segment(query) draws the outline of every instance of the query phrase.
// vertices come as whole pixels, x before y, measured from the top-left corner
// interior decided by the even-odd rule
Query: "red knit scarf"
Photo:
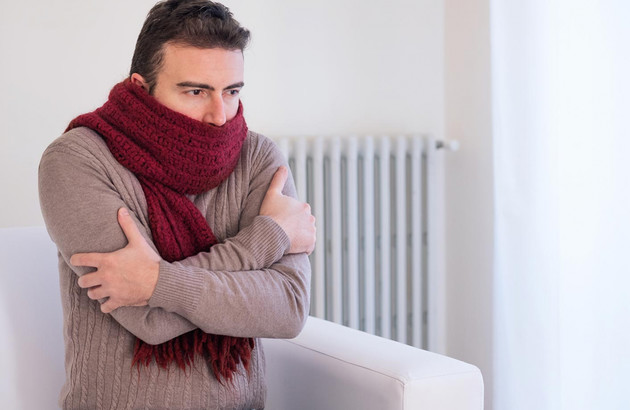
[[[150,227],[154,242],[162,258],[169,262],[177,261],[198,253],[207,251],[217,241],[204,216],[185,195],[202,193],[217,186],[230,175],[236,165],[247,131],[241,103],[235,117],[220,127],[205,124],[165,107],[142,88],[126,80],[111,89],[108,101],[94,112],[79,116],[70,123],[67,130],[82,126],[90,128],[102,136],[116,160],[136,175],[146,196]],[[159,366],[166,369],[173,361],[183,370],[192,364],[196,354],[207,358],[217,379],[230,380],[240,361],[248,371],[254,339],[207,334],[199,329],[195,330],[159,345],[150,345],[136,338],[133,365],[149,365],[154,358]]]

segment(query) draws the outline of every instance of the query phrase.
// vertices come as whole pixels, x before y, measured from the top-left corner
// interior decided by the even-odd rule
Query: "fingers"
[[[108,297],[108,295],[106,291],[101,286],[97,286],[97,287],[90,288],[87,290],[87,294],[90,299],[97,300],[102,299]]]
[[[121,304],[110,297],[110,293],[101,285],[101,281],[98,274],[88,274],[78,278],[78,283],[81,288],[87,288],[87,296],[93,300],[99,300],[106,299],[100,306],[102,313],[110,313],[117,308],[121,306]]]
[[[70,263],[74,266],[78,266],[97,267],[100,265],[103,258],[103,254],[97,253],[78,253],[73,255],[72,255],[70,259]]]
[[[123,207],[118,210],[118,221],[127,239],[130,244],[137,243],[145,240],[133,219],[126,208]]]
[[[102,282],[101,273],[97,271],[97,272],[86,274],[78,278],[78,285],[82,288],[90,288],[100,286]]]
[[[274,175],[270,184],[268,191],[274,191],[278,193],[281,193],[287,180],[288,176],[288,171],[286,167],[282,166],[278,168],[278,169]]]
[[[97,272],[90,274],[86,274],[78,279],[78,283],[81,288],[87,288],[87,296],[93,300],[99,300],[106,299],[100,306],[101,311],[106,314],[111,312],[121,306],[121,303],[111,298],[110,292],[102,285],[102,274]]]

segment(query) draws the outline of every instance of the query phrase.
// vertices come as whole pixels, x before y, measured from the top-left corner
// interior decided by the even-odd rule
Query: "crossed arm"
[[[79,286],[87,289],[88,296],[95,300],[108,299],[100,305],[102,313],[109,313],[121,306],[146,306],[153,293],[158,279],[161,257],[148,243],[141,234],[126,208],[120,208],[118,212],[118,221],[128,241],[128,245],[117,251],[106,253],[76,253],[69,260],[75,266],[84,266],[96,268],[94,272],[83,275],[78,280]],[[310,206],[282,193],[283,189],[288,177],[288,170],[284,167],[280,167],[271,182],[260,209],[260,215],[269,216],[281,227],[290,240],[290,247],[286,254],[312,253],[315,243],[315,219],[310,211]]]
[[[40,201],[49,232],[67,265],[62,265],[62,282],[86,287],[89,297],[99,299],[115,320],[136,336],[152,344],[157,344],[198,327],[207,332],[252,337],[292,337],[308,313],[310,272],[305,254],[312,250],[315,236],[313,219],[306,205],[280,192],[287,170],[281,168],[272,179],[273,172],[282,164],[274,153],[264,157],[263,164],[250,171],[252,184],[247,198],[253,197],[259,200],[247,201],[239,217],[238,230],[227,229],[227,239],[206,252],[172,263],[158,260],[147,228],[148,224],[139,193],[139,186],[119,177],[105,160],[94,161],[89,152],[60,144],[45,154],[40,165]],[[109,218],[113,209],[129,208],[129,215],[118,213],[118,225]],[[151,296],[151,286],[155,284],[155,262],[159,264],[158,283]],[[90,145],[101,139],[81,137],[81,144]],[[89,253],[86,262],[80,253],[86,249],[94,249],[102,253]],[[102,146],[88,146],[86,151],[103,150]],[[96,265],[97,270],[75,265]],[[191,283],[195,285],[192,290],[186,287]],[[266,188],[269,180],[274,182]]]

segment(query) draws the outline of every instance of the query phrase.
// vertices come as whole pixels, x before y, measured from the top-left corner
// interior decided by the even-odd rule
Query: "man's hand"
[[[128,241],[128,245],[120,250],[110,253],[80,253],[73,255],[70,259],[70,263],[75,266],[84,266],[95,267],[97,271],[81,276],[78,280],[79,287],[88,288],[88,295],[92,300],[109,299],[101,305],[101,311],[108,314],[120,306],[142,306],[147,304],[154,291],[159,273],[159,263],[162,259],[150,246],[141,234],[125,207],[118,211],[118,221]]]
[[[260,215],[270,216],[285,232],[289,238],[291,243],[290,249],[287,253],[291,254],[296,253],[305,253],[310,254],[314,250],[316,235],[315,218],[311,213],[311,209],[308,203],[301,202],[291,197],[282,194],[282,190],[288,177],[288,171],[286,167],[282,166],[275,173],[261,206]]]

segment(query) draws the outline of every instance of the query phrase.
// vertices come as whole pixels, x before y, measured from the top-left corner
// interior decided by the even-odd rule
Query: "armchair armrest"
[[[483,380],[479,369],[472,365],[444,356],[352,329],[310,316],[301,335],[294,339],[263,339],[266,358],[266,375],[268,387],[267,409],[370,409],[379,410],[396,409],[483,410]]]

